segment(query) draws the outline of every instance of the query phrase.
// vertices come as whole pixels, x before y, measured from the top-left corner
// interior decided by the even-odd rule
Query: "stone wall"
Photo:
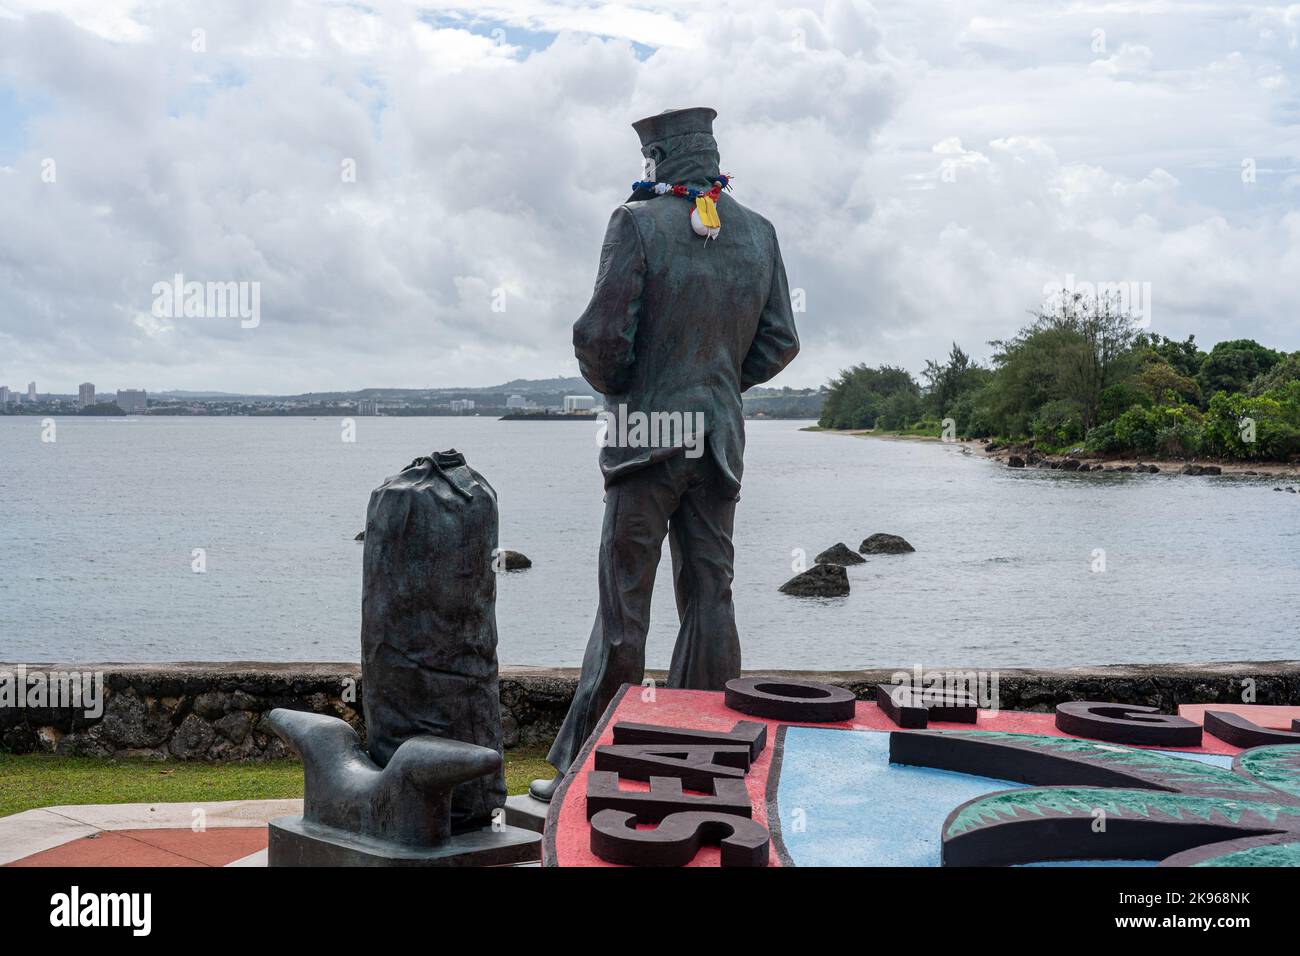
[[[61,755],[221,761],[274,759],[291,755],[262,722],[271,708],[286,707],[334,715],[348,721],[364,737],[360,667],[352,664],[182,663],[145,665],[25,665],[28,673],[103,673],[104,713],[94,719],[71,707],[0,706],[0,748],[15,753],[43,752]],[[1257,704],[1300,704],[1300,661],[1046,669],[1004,669],[997,672],[1002,709],[1048,711],[1067,700],[1102,700],[1151,705],[1170,713],[1183,703],[1240,702],[1249,687]],[[501,696],[505,748],[549,746],[574,693],[577,669],[506,667],[501,670]],[[861,698],[870,698],[872,685],[890,679],[891,670],[825,672],[762,672],[772,676],[813,680],[850,687]],[[16,672],[17,665],[0,664],[0,675]],[[649,673],[663,684],[664,673]]]

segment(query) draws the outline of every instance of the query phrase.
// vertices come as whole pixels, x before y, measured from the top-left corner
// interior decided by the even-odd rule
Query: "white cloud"
[[[1152,281],[1158,331],[1204,339],[1253,335],[1281,348],[1300,348],[1290,309],[1300,242],[1293,206],[1300,128],[1294,45],[1298,9],[1212,4],[1073,5],[1056,11],[1026,0],[888,6],[833,0],[819,8],[738,0],[593,4],[508,0],[483,4],[378,2],[367,6],[287,0],[277,3],[3,2],[14,17],[0,20],[0,111],[15,103],[11,136],[1,140],[0,218],[21,228],[0,231],[0,381],[32,379],[71,391],[77,382],[273,392],[389,385],[478,384],[576,371],[568,328],[587,300],[605,221],[641,168],[630,121],[669,106],[714,105],[724,168],[736,175],[736,197],[778,225],[792,284],[807,291],[803,354],[780,382],[815,385],[852,360],[918,366],[956,339],[978,354],[986,340],[1013,332],[1051,278]],[[261,281],[263,322],[254,330],[212,320],[157,320],[148,314],[151,284],[181,271],[189,278]],[[1255,184],[1241,182],[1243,158],[1258,164]],[[56,182],[41,181],[44,158],[57,160]],[[207,52],[192,51],[192,30],[203,29]],[[1095,30],[1104,30],[1106,52],[1093,51]],[[492,311],[496,290],[504,289],[505,312]]]

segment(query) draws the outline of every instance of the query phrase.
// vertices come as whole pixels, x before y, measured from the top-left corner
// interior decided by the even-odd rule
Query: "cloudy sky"
[[[535,0],[319,2],[304,0],[0,0],[0,383],[69,393],[84,379],[101,386],[283,392],[376,386],[483,385],[576,372],[568,330],[589,296],[605,221],[641,168],[632,120],[672,106],[713,105],[724,168],[736,176],[735,196],[777,225],[792,286],[804,290],[803,353],[775,384],[815,385],[851,362],[899,363],[915,370],[956,340],[981,357],[1040,303],[1043,287],[1066,282],[1150,282],[1152,329],[1205,343],[1246,335],[1289,350],[1300,348],[1296,303],[1300,260],[1300,5],[1199,2],[1060,3],[1044,0],[794,4],[745,0],[590,3]],[[154,284],[179,273],[189,280],[259,282],[261,323],[154,315]]]

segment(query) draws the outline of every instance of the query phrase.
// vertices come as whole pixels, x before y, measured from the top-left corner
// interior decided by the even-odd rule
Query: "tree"
[[[1197,375],[1203,394],[1209,398],[1219,391],[1230,393],[1243,392],[1252,380],[1269,371],[1283,359],[1283,354],[1269,349],[1250,339],[1239,339],[1217,343],[1211,350]]]
[[[1060,339],[1060,369],[1062,396],[1078,404],[1084,433],[1096,423],[1103,391],[1123,374],[1130,373],[1135,364],[1132,350],[1139,332],[1130,315],[1122,311],[1116,296],[1089,297],[1077,292],[1060,298],[1055,310],[1037,313],[1038,323],[1055,333]]]
[[[1206,358],[1206,354],[1195,343],[1195,335],[1189,335],[1185,341],[1180,341],[1156,334],[1144,334],[1138,344],[1145,347],[1152,357],[1166,363],[1183,376],[1194,377],[1198,374]]]
[[[1040,408],[1050,401],[1066,401],[1077,406],[1079,423],[1084,434],[1098,422],[1103,393],[1112,385],[1131,376],[1136,366],[1134,347],[1139,336],[1132,318],[1120,309],[1115,297],[1092,298],[1080,293],[1063,293],[1050,309],[1033,313],[1035,321],[1010,340],[990,342],[994,349],[995,378],[988,395],[990,413],[1002,433],[1010,436],[1028,433]],[[1058,407],[1052,418],[1059,419],[1062,411]]]
[[[1243,459],[1284,460],[1300,453],[1300,384],[1294,383],[1283,388],[1254,398],[1241,394],[1216,393],[1210,401],[1205,426],[1205,448],[1211,455]]]
[[[1167,362],[1160,360],[1150,360],[1145,363],[1138,377],[1141,388],[1152,402],[1168,404],[1188,404],[1199,405],[1201,401],[1201,390],[1196,380],[1180,373]]]
[[[1300,352],[1293,352],[1266,372],[1253,379],[1247,389],[1248,394],[1252,396],[1258,396],[1270,391],[1283,387],[1291,382],[1300,380]]]
[[[874,369],[860,363],[842,372],[830,383],[818,425],[828,428],[875,428],[879,423],[882,427],[899,428],[912,424],[910,420],[897,425],[892,423],[911,414],[919,418],[920,388],[909,372],[901,368],[884,365]],[[889,422],[880,422],[883,412]]]
[[[942,364],[933,360],[927,360],[922,376],[926,383],[926,405],[931,414],[938,418],[950,415],[955,405],[962,396],[980,387],[988,380],[989,372],[977,363],[954,342],[951,348],[947,362]]]

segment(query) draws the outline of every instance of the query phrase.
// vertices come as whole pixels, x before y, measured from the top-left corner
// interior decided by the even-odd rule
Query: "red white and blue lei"
[[[671,194],[694,200],[691,215],[691,225],[696,234],[709,239],[715,239],[719,233],[721,224],[717,213],[716,204],[723,190],[730,190],[731,176],[719,174],[710,188],[706,190],[684,185],[665,183],[645,180],[633,182],[633,191],[649,191],[658,196]]]

